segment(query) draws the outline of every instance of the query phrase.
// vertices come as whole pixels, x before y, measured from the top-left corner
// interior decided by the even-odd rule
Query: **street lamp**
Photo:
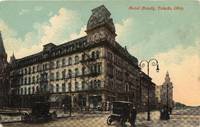
[[[154,58],[148,60],[144,60],[140,61],[139,66],[141,68],[145,67],[146,65],[147,67],[147,73],[149,77],[149,71],[150,63],[152,66],[156,66],[156,71],[159,72],[159,67],[158,60]],[[150,94],[149,96],[150,92],[150,84],[148,84],[148,100],[147,104],[148,102],[147,106],[148,105],[147,120],[150,121],[150,103],[149,105],[150,101]]]

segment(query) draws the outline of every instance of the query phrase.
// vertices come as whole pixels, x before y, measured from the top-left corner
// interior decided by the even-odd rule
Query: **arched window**
[[[33,76],[32,79],[33,85],[35,82],[35,76]]]
[[[96,54],[96,55],[97,60],[100,56],[100,53],[97,49]]]
[[[37,82],[36,80],[37,84],[39,81],[39,75],[38,74],[36,78]]]
[[[78,64],[79,62],[79,56],[76,55],[75,58],[75,64]]]
[[[85,59],[85,53],[83,53],[82,56],[82,61],[86,60]]]
[[[66,59],[64,57],[62,60],[62,66],[64,67],[66,64]]]
[[[92,51],[91,56],[94,61],[95,58],[95,53],[96,52]]]
[[[68,77],[71,78],[72,76],[72,72],[70,68],[68,71]]]
[[[65,79],[66,75],[66,70],[65,68],[62,72],[62,79]]]
[[[68,65],[72,65],[72,58],[70,56],[68,59]]]

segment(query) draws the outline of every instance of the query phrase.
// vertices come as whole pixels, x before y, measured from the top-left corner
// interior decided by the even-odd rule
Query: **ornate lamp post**
[[[147,66],[147,73],[149,77],[149,71],[150,65],[155,66],[156,66],[156,71],[159,72],[159,67],[158,60],[154,58],[148,60],[144,60],[140,61],[139,66],[141,68],[142,68],[146,66]],[[149,97],[150,91],[150,84],[148,84],[148,100],[147,104],[148,108],[147,115],[147,120],[150,121],[150,95]]]

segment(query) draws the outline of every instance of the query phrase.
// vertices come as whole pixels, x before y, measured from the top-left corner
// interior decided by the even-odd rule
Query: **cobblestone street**
[[[146,113],[141,113],[137,115],[137,119],[136,123],[137,127],[200,127],[200,112],[199,108],[193,108],[191,109],[187,109],[174,111],[173,115],[172,115],[170,120],[166,121],[160,121],[159,118],[159,112],[152,112],[151,115],[151,121],[146,121]],[[37,124],[25,124],[20,122],[16,123],[11,123],[3,124],[4,127],[120,127],[119,123],[116,122],[109,126],[106,123],[107,118],[109,114],[88,114],[86,115],[82,115],[71,117],[58,119],[57,121],[52,121],[47,123]],[[126,127],[130,127],[130,123],[126,123]]]

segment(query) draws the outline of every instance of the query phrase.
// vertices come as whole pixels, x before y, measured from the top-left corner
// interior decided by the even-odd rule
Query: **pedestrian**
[[[130,122],[132,127],[135,127],[136,118],[137,114],[137,111],[135,107],[133,107],[131,111],[131,113]]]

